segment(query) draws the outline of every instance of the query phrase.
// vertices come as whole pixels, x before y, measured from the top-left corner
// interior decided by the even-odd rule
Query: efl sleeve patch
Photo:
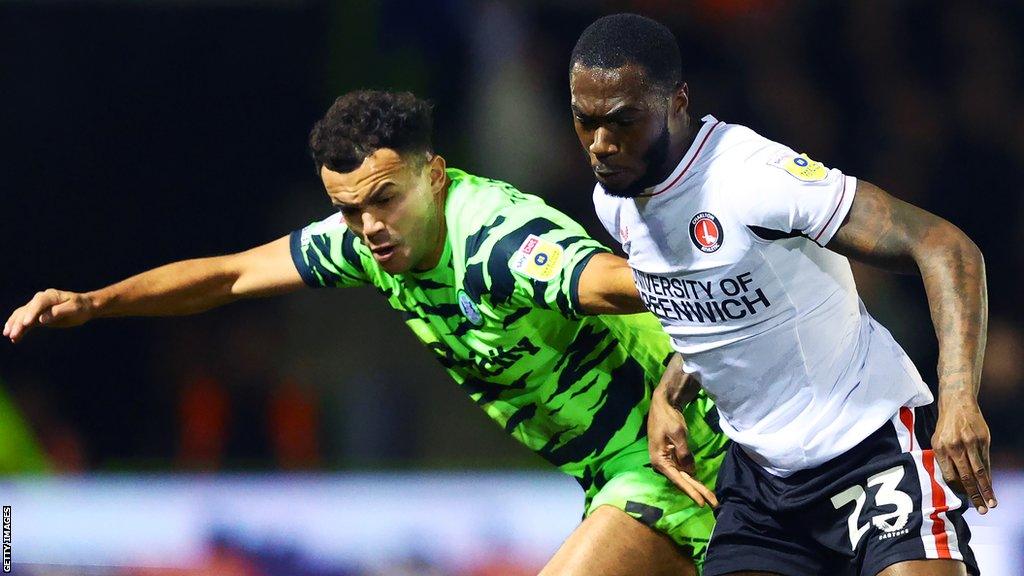
[[[805,154],[801,154],[797,156],[788,155],[779,157],[768,163],[770,165],[784,170],[797,179],[806,182],[814,182],[824,180],[828,175],[828,170],[822,163],[812,160]]]
[[[563,249],[557,244],[543,239],[535,235],[530,234],[516,252],[515,251],[509,261],[509,266],[512,271],[535,280],[547,282],[556,277],[560,271],[563,255]]]

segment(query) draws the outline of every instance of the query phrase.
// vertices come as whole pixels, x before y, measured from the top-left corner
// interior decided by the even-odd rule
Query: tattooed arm
[[[891,196],[876,186],[861,180],[848,216],[828,246],[832,250],[859,261],[889,270],[908,273],[919,272],[922,277],[939,344],[939,417],[932,445],[947,483],[961,484],[980,514],[997,505],[991,484],[989,456],[990,434],[977,402],[987,329],[987,291],[984,261],[980,250],[961,230],[945,220]]]

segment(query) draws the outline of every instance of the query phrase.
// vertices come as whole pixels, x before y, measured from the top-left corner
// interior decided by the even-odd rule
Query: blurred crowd
[[[81,4],[10,4],[0,7],[0,50],[16,55],[0,97],[8,116],[3,152],[7,182],[0,193],[0,222],[7,232],[0,300],[5,314],[45,287],[87,290],[169,260],[238,250],[270,240],[328,213],[304,149],[307,129],[338,93],[361,86],[410,89],[436,102],[436,147],[452,166],[510,182],[568,212],[609,243],[590,211],[592,179],[575,139],[568,110],[567,61],[576,36],[593,18],[615,11],[639,11],[668,23],[680,40],[694,113],[744,125],[955,222],[977,242],[986,255],[991,313],[981,403],[993,435],[994,466],[1024,468],[1024,432],[1015,421],[1024,399],[1024,308],[1018,290],[1024,275],[1024,196],[1018,187],[1024,172],[1023,8],[1011,3],[745,0],[550,2],[444,0],[420,3],[381,0],[372,2]],[[0,471],[148,469],[331,469],[356,467],[539,466],[539,460],[516,446],[469,403],[371,290],[346,290],[239,304],[204,316],[171,320],[109,320],[70,332],[44,332],[16,347],[0,342],[0,426],[19,433],[0,433]],[[854,267],[866,306],[910,353],[928,382],[935,383],[936,342],[920,280]]]
[[[490,551],[484,557],[461,566],[453,566],[426,553],[416,553],[416,546],[411,544],[409,554],[374,563],[349,563],[331,562],[299,553],[286,547],[247,543],[228,534],[212,534],[202,555],[202,560],[187,568],[150,567],[130,565],[117,567],[56,566],[50,565],[18,565],[18,572],[27,576],[532,576],[543,567],[528,559],[516,557],[500,547]]]

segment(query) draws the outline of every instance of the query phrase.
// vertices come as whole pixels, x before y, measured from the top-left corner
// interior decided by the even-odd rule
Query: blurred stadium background
[[[329,211],[305,150],[308,130],[337,94],[359,87],[410,89],[436,102],[436,148],[455,166],[502,180],[544,197],[600,234],[589,203],[593,181],[575,141],[568,110],[567,59],[579,31],[601,14],[635,10],[669,23],[680,39],[695,112],[748,126],[941,215],[963,228],[984,249],[989,273],[991,320],[981,402],[992,431],[1000,507],[984,518],[973,514],[977,548],[987,575],[1024,575],[1024,432],[1019,415],[1024,402],[1021,280],[1024,275],[1024,87],[1021,83],[1024,7],[1015,2],[804,2],[780,0],[478,1],[149,0],[145,1],[11,1],[0,3],[0,311],[5,315],[43,287],[88,290],[170,260],[235,251],[281,236]],[[582,510],[579,488],[502,433],[463,395],[373,291],[347,290],[243,303],[193,318],[103,321],[75,331],[37,332],[20,346],[0,343],[0,502],[12,506],[15,574],[355,575],[534,573],[574,526]],[[920,281],[856,268],[863,298],[934,383],[936,346]]]

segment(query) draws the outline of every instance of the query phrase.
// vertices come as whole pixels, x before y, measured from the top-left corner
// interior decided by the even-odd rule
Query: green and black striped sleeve
[[[530,306],[556,310],[569,318],[580,317],[578,291],[579,277],[591,257],[608,249],[590,237],[578,223],[559,211],[540,202],[520,202],[503,209],[489,228],[486,239],[481,239],[477,253],[470,256],[470,264],[481,259],[484,284],[483,292],[489,293],[493,304],[501,304],[506,301],[518,306]]]
[[[347,228],[340,214],[334,214],[327,218],[292,232],[290,236],[290,248],[293,261],[305,283],[313,288],[328,287],[351,287],[364,285],[371,282],[367,272],[367,266],[372,264],[372,255],[356,235]]]

